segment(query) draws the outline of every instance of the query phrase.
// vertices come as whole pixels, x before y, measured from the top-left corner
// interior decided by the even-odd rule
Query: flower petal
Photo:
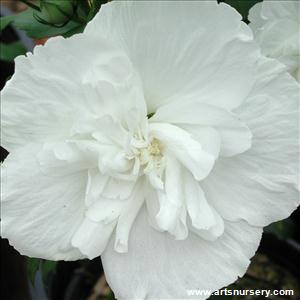
[[[251,31],[241,21],[241,17],[232,7],[212,1],[160,1],[154,4],[150,1],[116,1],[102,6],[100,13],[86,26],[85,33],[94,37],[103,36],[120,46],[126,51],[142,80],[148,109],[148,113],[152,113],[163,104],[173,101],[174,97],[178,99],[185,99],[190,96],[206,103],[213,104],[230,110],[240,105],[248,94],[254,81],[253,67],[257,56],[257,48],[251,41]]]
[[[67,39],[57,37],[49,39],[44,46],[36,46],[33,54],[29,53],[25,56],[19,56],[16,60],[16,68],[14,76],[9,80],[1,94],[2,105],[1,118],[3,129],[2,142],[4,147],[10,151],[27,143],[63,140],[69,137],[75,122],[87,115],[86,119],[92,119],[93,115],[100,110],[101,114],[110,112],[109,107],[106,102],[114,103],[114,110],[120,110],[114,101],[112,91],[107,97],[107,90],[98,88],[99,81],[101,87],[108,85],[110,90],[120,89],[124,96],[124,92],[119,82],[122,82],[127,85],[127,91],[130,84],[135,85],[134,72],[129,60],[122,50],[117,49],[101,37],[94,39],[87,35],[75,35]],[[87,81],[86,76],[93,68],[97,68]],[[92,79],[97,81],[97,87],[92,83]],[[101,49],[100,53],[94,49]],[[104,86],[103,82],[109,83]]]
[[[97,164],[97,159],[99,148],[97,144],[93,142],[87,141],[83,141],[77,142],[67,141],[65,142],[45,143],[41,146],[40,150],[36,155],[42,172],[45,173],[51,172],[53,175],[58,174],[58,176],[62,176],[64,174],[68,174],[85,170],[89,168],[94,168]]]
[[[191,134],[192,137],[200,143],[204,151],[208,153],[213,155],[216,159],[219,155],[221,146],[221,137],[217,130],[211,127],[207,127],[195,125],[180,125],[180,127],[187,131],[187,132]]]
[[[262,52],[265,55],[271,57],[278,58],[285,55],[293,55],[298,56],[300,55],[299,44],[299,23],[292,20],[279,20],[275,23],[271,23],[264,26],[257,37],[257,40],[261,46]]]
[[[104,250],[109,240],[116,225],[116,221],[106,224],[102,222],[97,222],[93,221],[88,218],[85,218],[81,225],[74,235],[72,239],[72,245],[80,250],[80,252],[87,256],[90,260],[100,255]]]
[[[104,189],[106,184],[110,177],[102,175],[97,168],[93,168],[88,170],[88,180],[86,189],[86,193],[85,202],[87,206],[88,207],[97,201],[100,197]]]
[[[174,155],[187,169],[191,171],[194,176],[198,181],[206,177],[211,170],[213,166],[215,158],[210,154],[202,150],[201,145],[197,141],[193,139],[189,133],[178,127],[170,124],[164,123],[150,123],[149,126],[149,134],[161,141],[168,151]]]
[[[299,32],[300,20],[299,16],[300,12],[300,5],[299,1],[264,1],[252,7],[249,13],[250,26],[254,33],[255,40],[257,41],[260,46],[262,53],[268,57],[271,57],[277,59],[281,62],[286,65],[286,69],[299,83],[300,65],[299,57],[300,53],[300,45]]]
[[[218,132],[221,138],[221,142],[220,155],[225,156],[232,156],[243,152],[247,150],[251,147],[251,140],[252,136],[248,127],[234,114],[223,109],[214,106],[193,101],[186,102],[182,101],[177,101],[160,107],[151,119],[152,122],[165,122],[183,126],[188,125],[209,126],[214,127]],[[186,128],[192,129],[191,126]]]
[[[127,199],[114,199],[104,198],[100,196],[94,204],[90,207],[86,213],[86,218],[84,222],[76,233],[72,241],[73,245],[77,247],[90,258],[93,258],[100,255],[104,249],[113,230],[116,226],[115,251],[122,253],[128,251],[128,240],[131,227],[144,201],[143,181],[139,181],[135,185],[134,189],[131,194]]]
[[[249,10],[248,19],[250,22],[250,26],[254,33],[255,34],[257,34],[261,27],[264,23],[265,22],[265,18],[260,14],[262,8],[263,2],[258,2],[260,3],[257,3]]]
[[[101,223],[106,224],[112,223],[114,221],[118,218],[123,208],[126,204],[126,200],[115,199],[105,198],[100,196],[95,203],[91,206],[90,206],[86,212],[86,216],[92,221]]]
[[[24,255],[52,260],[73,260],[80,259],[84,257],[71,243],[72,236],[80,225],[84,218],[85,205],[84,200],[84,194],[87,177],[87,172],[82,171],[74,173],[58,175],[50,172],[46,174],[42,173],[39,164],[36,159],[36,155],[40,150],[40,146],[34,145],[28,145],[15,152],[11,152],[1,167],[2,175],[1,227],[1,233],[3,238],[8,238],[11,244]]]
[[[300,5],[298,1],[292,1],[287,0],[283,1],[271,1],[273,2],[266,1],[263,3],[262,10],[262,14],[265,18],[276,19],[291,17],[295,20],[299,20],[299,13]]]
[[[115,199],[118,198],[123,199],[127,199],[130,195],[135,185],[135,181],[121,180],[122,179],[109,178],[108,182],[107,183],[103,192],[103,196],[107,198]]]
[[[148,224],[146,213],[142,210],[133,226],[129,244],[131,251],[121,254],[114,251],[114,244],[112,240],[102,255],[102,261],[107,281],[112,288],[116,297],[120,299],[188,299],[188,290],[195,289],[205,289],[213,291],[231,283],[244,274],[250,262],[249,258],[253,256],[259,244],[262,232],[261,228],[253,227],[242,221],[234,223],[226,221],[224,234],[220,238],[213,242],[206,241],[191,233],[185,241],[177,241],[169,234],[156,231]]]
[[[262,59],[260,65],[260,77],[256,86],[245,105],[240,107],[236,113],[246,121],[253,135],[253,143],[251,149],[237,157],[218,160],[212,172],[201,184],[208,200],[225,219],[234,221],[242,219],[255,226],[265,226],[273,222],[288,217],[299,204],[300,200],[297,190],[299,186],[299,167],[300,163],[299,146],[299,86],[289,75],[282,71],[282,66],[274,60],[268,59]]]
[[[132,225],[134,222],[138,213],[139,213],[141,207],[144,202],[144,188],[143,181],[140,180],[136,185],[132,194],[126,201],[121,211],[120,215],[118,219],[116,230],[115,245],[114,247],[116,251],[120,253],[124,253],[128,251],[128,244],[129,236],[131,229]]]
[[[182,206],[183,201],[183,192],[181,187],[182,185],[181,167],[179,162],[171,156],[168,156],[166,161],[165,182],[164,191],[158,190],[157,191],[160,206],[158,214],[156,216],[156,221],[160,229],[171,232],[175,229]]]
[[[209,205],[207,201],[204,193],[200,186],[188,172],[185,171],[183,185],[184,183],[185,196],[186,204],[188,213],[191,219],[191,224],[190,229],[197,234],[205,239],[210,240],[214,240],[223,234],[224,230],[224,224],[223,220],[219,215],[214,208]]]

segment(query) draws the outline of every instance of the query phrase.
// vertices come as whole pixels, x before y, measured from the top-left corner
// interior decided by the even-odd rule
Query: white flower
[[[269,0],[258,3],[250,10],[249,14],[250,26],[253,30],[255,38],[260,45],[263,54],[269,57],[277,59],[285,65],[288,72],[300,83],[300,35],[299,31],[300,25],[300,1],[272,1]]]
[[[140,2],[119,1],[107,4],[86,28],[85,32],[66,39],[59,37],[50,39],[45,46],[36,47],[33,54],[17,57],[15,75],[7,84],[2,94],[2,108],[3,144],[11,153],[3,164],[2,233],[21,254],[55,260],[73,260],[86,257],[92,258],[101,254],[107,280],[118,298],[126,299],[141,298],[187,298],[187,289],[217,289],[229,284],[244,274],[259,244],[263,226],[289,216],[299,203],[296,189],[298,165],[297,123],[299,115],[298,86],[275,60],[262,57],[251,35],[251,31],[241,20],[241,16],[229,6],[212,1]]]

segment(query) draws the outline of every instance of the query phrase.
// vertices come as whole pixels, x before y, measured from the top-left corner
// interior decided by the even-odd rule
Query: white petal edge
[[[248,150],[251,146],[251,142],[252,136],[251,132],[245,123],[240,120],[238,116],[221,108],[212,105],[200,103],[195,100],[190,102],[178,101],[160,107],[150,120],[154,123],[159,122],[163,122],[172,123],[178,126],[183,125],[183,128],[191,128],[193,131],[193,125],[215,128],[219,134],[221,139],[220,151],[220,155],[230,157]]]
[[[84,201],[85,193],[85,187],[87,179],[87,172],[83,171],[66,175],[58,176],[58,174],[45,174],[40,171],[40,167],[36,159],[36,155],[40,150],[42,146],[30,144],[15,152],[11,153],[6,159],[1,167],[2,177],[1,182],[2,186],[1,209],[1,234],[3,238],[7,238],[12,246],[22,254],[32,257],[37,257],[52,260],[75,260],[84,258],[86,256],[72,246],[71,241],[73,235],[81,224],[84,218],[85,205]]]
[[[300,86],[284,70],[283,66],[275,60],[262,57],[258,66],[259,74],[256,85],[244,105],[235,111],[247,124],[253,134],[252,145],[251,149],[237,157],[220,159],[216,163],[214,169],[210,174],[201,184],[208,200],[224,218],[231,221],[244,220],[255,226],[266,226],[271,223],[288,217],[300,204],[299,190],[300,186],[299,170],[300,162],[299,134],[300,106],[299,98]]]
[[[261,228],[253,227],[242,221],[237,223],[225,222],[225,232],[220,238],[213,242],[206,241],[191,233],[185,241],[177,241],[167,233],[162,233],[155,230],[148,224],[146,213],[142,210],[133,226],[129,244],[131,251],[122,254],[115,252],[113,240],[111,241],[101,257],[107,281],[118,299],[183,299],[188,298],[187,289],[205,289],[213,291],[221,288],[233,282],[245,273],[250,262],[249,260],[254,254],[260,242],[262,230]]]
[[[242,17],[230,6],[223,3],[219,4],[215,1],[159,1],[154,4],[150,1],[114,1],[101,7],[99,14],[86,26],[85,33],[94,37],[103,36],[119,46],[126,51],[142,80],[147,101],[148,113],[152,113],[163,104],[173,101],[174,96],[181,98],[191,95],[230,110],[240,105],[248,93],[254,81],[253,66],[257,57],[258,49],[252,39],[251,30],[241,21]],[[212,34],[215,39],[210,39]],[[147,55],[147,61],[143,58]]]

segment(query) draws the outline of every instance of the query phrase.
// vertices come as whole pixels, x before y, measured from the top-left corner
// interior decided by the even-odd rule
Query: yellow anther
[[[157,139],[153,139],[148,147],[148,151],[150,155],[154,156],[158,156],[161,155],[160,143],[159,142]]]

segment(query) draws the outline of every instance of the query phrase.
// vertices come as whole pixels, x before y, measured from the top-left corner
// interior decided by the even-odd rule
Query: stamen
[[[153,156],[160,156],[161,154],[161,150],[159,141],[157,139],[153,139],[148,147],[149,154]]]

